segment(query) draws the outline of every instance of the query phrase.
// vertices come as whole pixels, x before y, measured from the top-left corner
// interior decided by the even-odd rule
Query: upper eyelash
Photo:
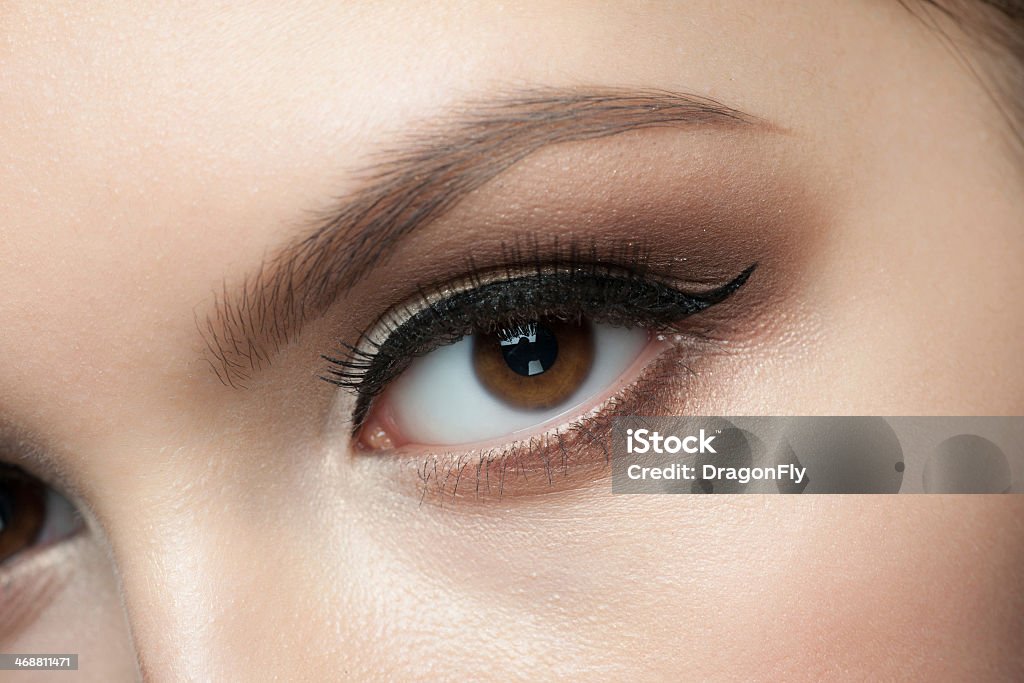
[[[503,326],[528,323],[542,317],[576,322],[585,317],[596,322],[645,327],[658,332],[727,298],[745,283],[757,266],[756,262],[726,284],[702,293],[691,293],[638,269],[598,262],[536,263],[520,272],[510,268],[475,273],[433,290],[421,290],[415,300],[385,313],[370,333],[364,333],[356,346],[342,342],[340,357],[322,356],[330,365],[321,379],[354,392],[358,398],[353,415],[353,429],[359,428],[373,399],[415,359],[470,334],[489,332]]]

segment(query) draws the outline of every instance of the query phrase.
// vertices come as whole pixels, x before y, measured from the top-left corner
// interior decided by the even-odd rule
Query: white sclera
[[[389,401],[400,433],[411,443],[429,445],[460,445],[511,437],[570,413],[609,389],[635,361],[648,343],[649,338],[645,329],[593,324],[594,357],[592,368],[578,389],[562,404],[546,410],[527,410],[510,406],[493,395],[478,380],[473,365],[471,336],[414,360],[389,391]]]

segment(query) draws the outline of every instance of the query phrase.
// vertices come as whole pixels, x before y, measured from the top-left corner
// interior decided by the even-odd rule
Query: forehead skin
[[[975,668],[1023,649],[1006,634],[1022,606],[1020,504],[981,499],[845,499],[621,500],[601,490],[478,515],[426,510],[387,490],[347,458],[347,443],[325,446],[318,438],[333,389],[313,379],[319,343],[360,311],[360,300],[341,301],[319,330],[290,348],[255,391],[229,393],[205,365],[195,322],[224,284],[239,281],[273,251],[308,229],[308,217],[360,186],[362,169],[403,136],[464,102],[508,87],[593,85],[656,88],[711,97],[779,126],[781,155],[809,184],[792,198],[823,207],[792,306],[779,315],[783,353],[759,355],[708,398],[708,406],[735,414],[1020,414],[1024,409],[1022,184],[999,114],[975,79],[895,1],[837,0],[833,2],[531,3],[421,5],[414,3],[2,3],[0,25],[0,423],[36,443],[99,530],[74,552],[92,558],[16,644],[36,644],[61,623],[82,622],[73,607],[114,591],[96,559],[109,544],[142,666],[152,679],[291,677],[304,666],[331,667],[355,677],[404,672],[477,678],[500,671],[536,679],[592,670],[616,678],[642,666],[663,674],[691,670],[695,678],[788,671],[793,677],[887,669],[894,651],[908,653],[889,674]],[[685,163],[713,161],[715,146],[703,143]],[[535,166],[550,171],[559,159],[541,157]],[[119,608],[107,598],[95,613]],[[930,657],[939,648],[957,663]]]

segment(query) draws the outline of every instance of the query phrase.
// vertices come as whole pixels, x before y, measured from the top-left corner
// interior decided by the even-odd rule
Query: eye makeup
[[[603,461],[601,416],[643,411],[648,414],[706,409],[727,399],[722,386],[739,389],[746,380],[739,367],[753,368],[768,345],[780,341],[781,324],[790,316],[802,275],[825,234],[819,199],[806,194],[797,161],[780,146],[748,146],[740,140],[646,132],[610,140],[561,146],[524,160],[409,240],[345,298],[344,316],[318,333],[323,356],[313,373],[338,387],[324,424],[325,444],[349,443],[352,466],[385,479],[418,466],[417,482],[431,481],[430,491],[452,493],[450,468],[478,473],[482,482],[513,472],[516,492],[552,490],[534,485],[549,478],[519,474],[548,471],[548,462],[568,462],[580,473]],[[573,392],[527,393],[505,359],[484,373],[465,352],[458,377],[483,382],[504,372],[508,381],[487,390],[521,412],[534,410],[537,419],[507,431],[504,439],[482,437],[493,430],[471,430],[479,439],[462,441],[437,432],[421,441],[400,414],[398,392],[426,361],[459,345],[496,352],[507,330],[535,326],[554,329],[559,352],[567,352],[534,383],[538,388],[570,354],[586,366],[582,346],[571,351],[572,337],[563,326],[604,327],[642,333],[647,341],[638,361],[593,396],[572,395],[568,412],[544,408]],[[422,404],[461,403],[451,400],[451,380],[420,394]],[[541,344],[530,359],[547,368]]]
[[[556,258],[541,258],[539,248],[525,255],[506,248],[507,265],[479,268],[440,285],[419,288],[414,296],[388,310],[353,343],[342,343],[340,353],[324,356],[328,365],[321,377],[355,398],[350,430],[365,456],[420,463],[417,476],[425,490],[444,496],[457,494],[467,468],[474,482],[469,489],[477,496],[523,492],[523,481],[531,471],[545,475],[532,478],[534,485],[547,481],[550,491],[556,469],[566,474],[570,465],[599,465],[605,460],[601,426],[613,415],[647,406],[685,379],[690,357],[703,341],[709,341],[707,322],[693,326],[689,321],[725,301],[745,286],[758,267],[753,263],[719,282],[698,284],[651,265],[650,260],[635,245],[603,257],[574,245],[553,250]],[[379,401],[415,361],[470,336],[478,348],[481,340],[513,337],[538,339],[538,327],[557,331],[563,363],[587,354],[578,330],[593,325],[613,326],[623,330],[644,330],[646,347],[621,375],[605,379],[599,391],[575,408],[530,433],[463,446],[396,445],[391,440],[361,433],[378,428],[380,422],[368,418]],[[547,407],[531,402],[534,409]],[[543,357],[536,360],[543,369]]]
[[[539,263],[521,268],[511,266],[495,271],[473,273],[431,290],[421,289],[415,299],[386,313],[358,344],[343,344],[343,355],[325,357],[330,366],[322,378],[354,393],[358,397],[353,417],[353,430],[359,429],[372,402],[414,359],[471,334],[492,334],[504,327],[533,324],[540,317],[578,325],[583,319],[628,327],[639,326],[657,332],[671,331],[671,325],[726,299],[746,282],[756,267],[752,265],[722,285],[703,292],[685,291],[680,285],[635,267],[595,262],[576,257],[563,263]]]

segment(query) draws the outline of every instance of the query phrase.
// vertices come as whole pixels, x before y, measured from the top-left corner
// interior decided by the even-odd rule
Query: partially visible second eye
[[[82,527],[82,519],[70,502],[38,479],[15,467],[0,463],[0,567],[20,554],[35,547],[57,542],[73,535]]]
[[[505,441],[561,418],[568,419],[611,394],[634,365],[651,342],[647,330],[583,321],[579,324],[550,320],[538,320],[530,323],[499,328],[495,333],[471,335],[414,360],[376,406],[368,427],[386,433],[392,445],[415,444],[449,445],[472,444],[499,439]]]

